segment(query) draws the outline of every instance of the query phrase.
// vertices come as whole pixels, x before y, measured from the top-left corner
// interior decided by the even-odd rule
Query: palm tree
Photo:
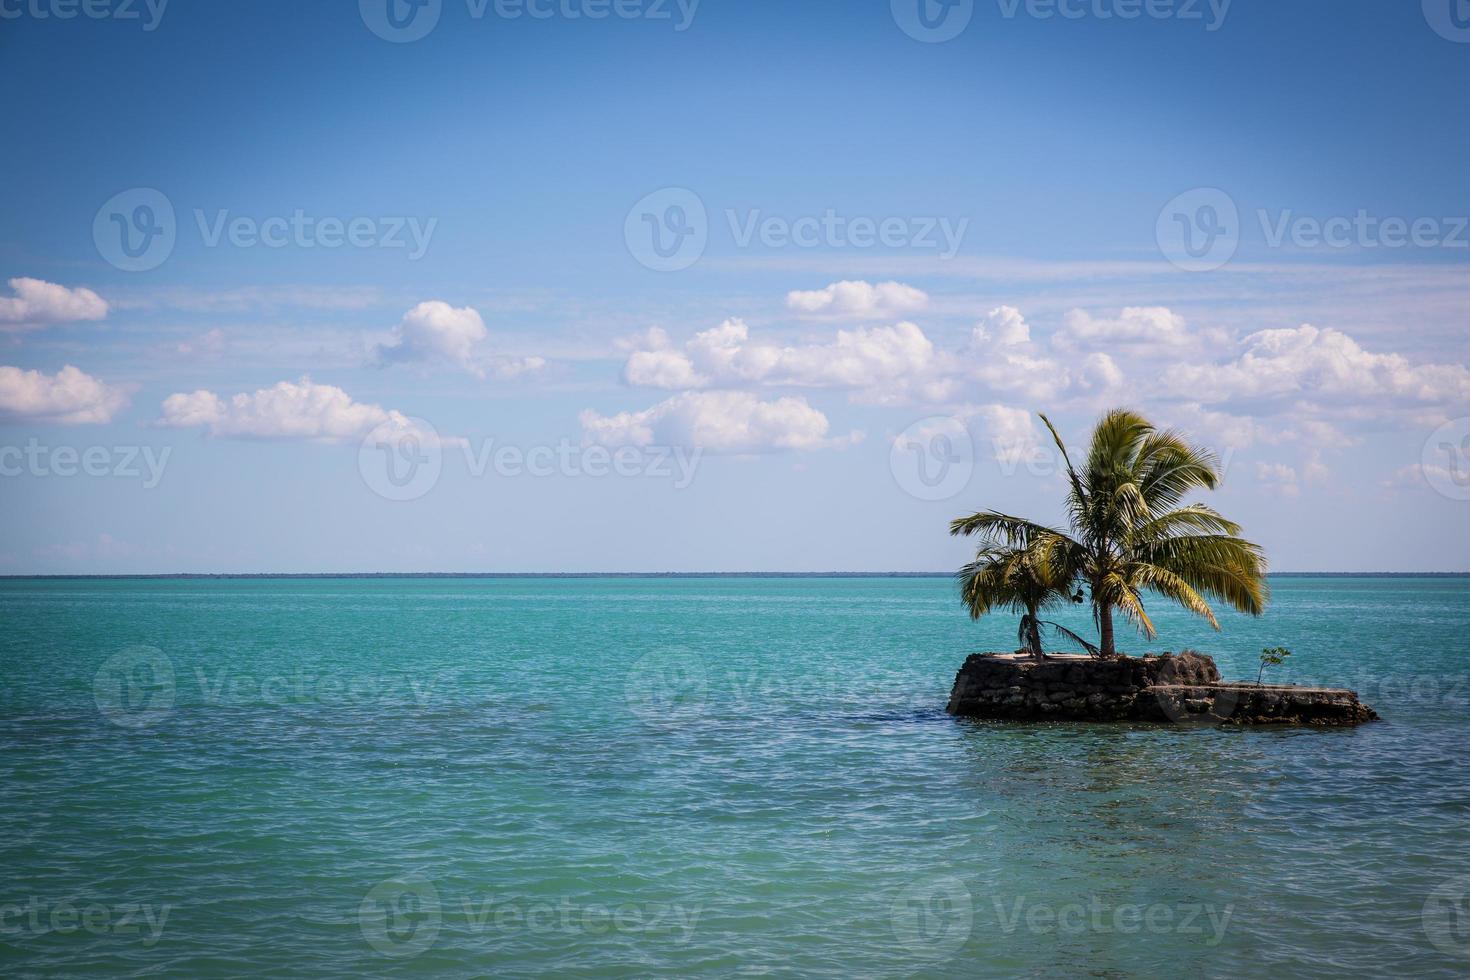
[[[1182,498],[1195,489],[1214,489],[1220,480],[1218,459],[1209,451],[1189,445],[1177,431],[1159,429],[1136,412],[1120,409],[1107,412],[1097,424],[1083,469],[1077,471],[1058,432],[1046,415],[1041,415],[1064,461],[1069,483],[1067,506],[1072,534],[996,511],[979,512],[951,523],[951,534],[983,534],[989,546],[1044,550],[1051,574],[1064,582],[1080,581],[1088,587],[1100,640],[1100,657],[1117,656],[1112,611],[1118,610],[1148,639],[1158,633],[1144,606],[1144,592],[1151,590],[1176,601],[1220,629],[1206,596],[1253,615],[1261,614],[1269,597],[1262,549],[1238,536],[1241,528],[1204,504],[1181,505]]]
[[[1018,648],[1027,651],[1038,661],[1045,660],[1039,628],[1048,626],[1092,652],[1097,652],[1094,646],[1060,624],[1040,619],[1041,610],[1065,602],[1082,602],[1082,594],[1070,592],[1070,582],[1056,577],[1056,570],[1047,563],[1045,549],[1034,547],[1013,547],[999,545],[980,548],[974,561],[963,566],[957,575],[962,599],[974,619],[999,608],[1021,613],[1018,634]]]

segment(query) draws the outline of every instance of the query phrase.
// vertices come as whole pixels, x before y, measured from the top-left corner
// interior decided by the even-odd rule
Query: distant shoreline
[[[949,572],[830,572],[468,572],[270,573],[143,573],[119,574],[0,574],[0,580],[111,580],[300,579],[599,579],[616,578],[639,579],[843,578],[862,579],[910,578],[923,579],[953,577]],[[1470,578],[1470,572],[1294,572],[1268,572],[1269,578]]]

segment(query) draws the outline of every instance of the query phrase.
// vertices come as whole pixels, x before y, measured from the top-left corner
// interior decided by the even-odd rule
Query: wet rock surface
[[[1323,726],[1353,725],[1377,719],[1377,714],[1349,690],[1223,682],[1212,658],[1187,651],[1183,654],[1100,660],[1072,655],[1052,655],[1044,663],[1012,654],[972,654],[958,672],[947,709],[951,715],[1018,720],[1146,721],[1185,724],[1242,725],[1287,724]]]

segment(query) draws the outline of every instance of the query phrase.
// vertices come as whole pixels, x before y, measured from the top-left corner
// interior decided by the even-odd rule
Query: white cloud
[[[1435,464],[1413,463],[1400,468],[1383,481],[1383,486],[1396,489],[1422,490],[1431,489],[1437,486],[1453,486],[1458,482],[1449,468]]]
[[[1287,464],[1258,462],[1255,467],[1256,479],[1269,493],[1283,495],[1287,497],[1297,497],[1301,491],[1296,470]]]
[[[1030,328],[1017,308],[1002,305],[992,310],[973,327],[968,347],[961,353],[961,369],[972,378],[979,381],[991,392],[1015,392],[1030,399],[1051,399],[1064,392],[1071,380],[1071,374],[1062,364],[1046,354],[1031,339]]]
[[[1034,415],[1027,410],[998,404],[989,404],[967,409],[961,414],[979,423],[979,437],[989,445],[996,460],[1008,463],[1017,463],[1037,456],[1042,450]]]
[[[1257,439],[1270,434],[1272,430],[1267,428],[1263,431],[1261,426],[1252,418],[1204,408],[1199,403],[1183,403],[1169,408],[1169,413],[1175,424],[1184,430],[1192,439],[1213,447],[1223,447],[1227,452],[1251,446]]]
[[[1415,403],[1458,404],[1470,402],[1470,372],[1461,364],[1412,365],[1403,355],[1370,353],[1347,335],[1335,329],[1303,325],[1297,328],[1269,329],[1254,333],[1243,339],[1244,351],[1237,360],[1223,365],[1180,364],[1165,373],[1165,382],[1175,391],[1208,403],[1240,398],[1304,397],[1351,403],[1360,407],[1370,399]]]
[[[109,422],[116,413],[127,404],[127,396],[122,390],[108,385],[70,365],[66,365],[54,375],[48,376],[38,371],[0,365],[0,416],[66,424],[97,424]]]
[[[687,355],[673,348],[666,332],[654,326],[640,337],[631,338],[625,342],[633,348],[624,365],[623,379],[628,385],[668,389],[683,389],[703,387],[711,383],[711,379],[697,371]]]
[[[108,305],[97,293],[85,288],[70,288],[33,278],[19,277],[8,280],[8,284],[15,293],[15,297],[0,297],[0,323],[11,329],[25,329],[51,324],[81,321],[94,321],[104,319],[108,311]]]
[[[1031,340],[1030,329],[1021,312],[1015,307],[1002,305],[993,309],[981,320],[977,322],[972,331],[972,346],[977,349],[986,350],[1001,349],[1029,344]]]
[[[538,373],[546,367],[547,363],[545,358],[538,356],[531,356],[515,358],[495,356],[488,359],[485,370],[499,379],[509,380]]]
[[[747,392],[731,391],[684,392],[641,411],[604,416],[587,409],[579,416],[586,440],[609,446],[632,445],[685,446],[718,453],[749,454],[788,450],[809,450],[847,445],[862,439],[860,432],[837,438],[828,437],[830,425],[826,416],[799,397],[785,397],[764,401]]]
[[[511,358],[487,353],[483,346],[488,337],[488,331],[479,313],[471,307],[456,308],[443,301],[432,300],[419,303],[405,314],[388,341],[375,347],[375,355],[381,363],[409,362],[424,363],[447,363],[480,378],[490,375],[507,380],[537,372],[546,366],[546,360],[540,357]]]
[[[797,346],[780,346],[750,342],[748,326],[740,319],[730,319],[714,328],[696,334],[681,351],[671,348],[661,331],[649,338],[658,348],[634,351],[625,363],[624,378],[629,384],[670,389],[750,385],[871,389],[870,394],[879,401],[927,375],[936,359],[933,345],[917,325],[905,322],[892,326],[838,330],[832,342]]]
[[[355,442],[385,423],[404,432],[417,432],[427,440],[433,437],[399,412],[376,405],[354,402],[342,388],[314,383],[306,376],[297,382],[283,381],[269,388],[234,395],[227,401],[209,390],[173,394],[164,400],[159,425],[170,427],[207,427],[213,436],[227,438],[300,440],[324,443]]]
[[[861,317],[902,316],[922,309],[928,304],[929,296],[921,290],[895,281],[880,282],[876,285],[865,281],[844,280],[832,283],[821,289],[809,291],[793,291],[787,294],[786,303],[788,309],[801,313]]]
[[[197,358],[216,358],[222,355],[228,345],[228,340],[223,330],[215,327],[198,336],[179,342],[175,345],[175,351],[184,357]]]
[[[1322,455],[1320,451],[1314,450],[1309,452],[1303,464],[1302,470],[1303,476],[1308,482],[1324,482],[1331,477],[1332,471],[1322,460]]]
[[[476,348],[489,334],[479,313],[471,307],[456,308],[443,301],[433,300],[419,303],[404,315],[389,341],[376,347],[379,357],[386,362],[409,362],[443,360],[483,377],[483,369],[475,360]]]
[[[979,320],[962,347],[939,350],[919,326],[906,320],[890,326],[845,329],[801,344],[775,344],[755,339],[744,320],[730,319],[678,345],[657,328],[633,342],[622,373],[626,383],[672,391],[727,390],[758,392],[762,388],[846,388],[853,402],[883,405],[923,403],[948,406],[952,414],[976,403],[1030,410],[1093,411],[1121,403],[1165,413],[1207,444],[1226,452],[1259,443],[1298,445],[1296,484],[1321,483],[1331,478],[1323,456],[1362,441],[1355,428],[1389,419],[1431,425],[1433,417],[1470,404],[1470,372],[1461,364],[1413,364],[1400,354],[1369,352],[1341,331],[1309,327],[1257,331],[1240,340],[1217,328],[1192,329],[1168,307],[1123,307],[1113,316],[1098,316],[1073,308],[1056,332],[1039,334],[1015,306],[996,306]],[[1019,440],[1007,455],[1013,460],[1029,451]]]
[[[1053,336],[1054,345],[1063,350],[1081,350],[1096,347],[1104,347],[1115,350],[1122,347],[1146,346],[1151,348],[1187,346],[1194,341],[1183,317],[1164,307],[1125,307],[1115,319],[1097,318],[1080,309],[1071,310],[1064,316],[1062,329]]]

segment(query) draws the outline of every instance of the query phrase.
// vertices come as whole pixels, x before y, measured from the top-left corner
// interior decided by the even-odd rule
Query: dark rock
[[[1101,660],[1072,656],[1055,656],[1042,663],[1012,654],[972,654],[958,672],[947,710],[954,715],[1007,719],[1129,720],[1221,725],[1290,724],[1324,726],[1353,725],[1379,718],[1349,690],[1224,683],[1212,658],[1187,651],[1180,654]]]

